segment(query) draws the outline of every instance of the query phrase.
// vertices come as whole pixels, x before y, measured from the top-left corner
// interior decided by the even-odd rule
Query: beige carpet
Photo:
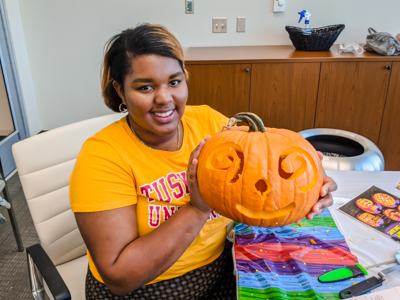
[[[18,300],[33,299],[30,290],[26,259],[26,251],[18,252],[16,243],[7,211],[5,207],[0,207],[0,213],[7,218],[7,222],[0,224],[0,300]],[[11,199],[11,203],[14,208],[22,240],[25,248],[30,246],[39,242],[22,190],[17,172],[7,182],[8,189]]]

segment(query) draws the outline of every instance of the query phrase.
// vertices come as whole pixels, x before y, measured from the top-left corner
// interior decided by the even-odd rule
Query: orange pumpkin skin
[[[275,227],[287,225],[300,220],[308,214],[314,204],[318,201],[324,173],[322,164],[315,149],[308,141],[298,134],[290,130],[270,128],[265,128],[266,132],[248,132],[249,126],[237,126],[220,132],[211,137],[205,145],[200,154],[197,175],[200,192],[209,206],[218,213],[235,221],[253,226],[266,227]]]

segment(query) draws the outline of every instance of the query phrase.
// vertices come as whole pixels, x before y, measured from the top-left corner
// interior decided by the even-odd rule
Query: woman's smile
[[[175,116],[176,109],[172,109],[164,112],[152,112],[152,113],[157,121],[161,123],[167,123],[172,122]]]

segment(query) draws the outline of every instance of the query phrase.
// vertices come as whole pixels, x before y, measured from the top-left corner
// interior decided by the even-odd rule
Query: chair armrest
[[[47,254],[44,250],[40,244],[36,244],[27,248],[26,247],[29,276],[31,285],[31,288],[34,299],[45,299],[45,290],[43,284],[43,280],[45,281],[49,289],[55,300],[70,300],[71,296],[69,291],[66,285],[61,276]]]

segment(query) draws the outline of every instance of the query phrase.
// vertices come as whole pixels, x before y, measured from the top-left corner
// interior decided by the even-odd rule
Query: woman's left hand
[[[323,212],[325,208],[330,207],[333,203],[333,198],[331,192],[333,192],[337,190],[337,185],[335,181],[324,173],[323,182],[323,184],[320,191],[320,197],[318,201],[312,208],[310,211],[306,216],[307,219],[310,220],[314,217],[317,216]],[[323,156],[321,152],[318,152],[318,154],[321,160],[322,160]]]

